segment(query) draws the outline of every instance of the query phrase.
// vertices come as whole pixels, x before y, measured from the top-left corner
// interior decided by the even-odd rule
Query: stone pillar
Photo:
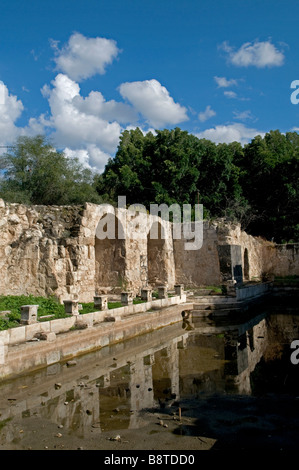
[[[164,286],[159,286],[158,289],[158,298],[161,299],[166,299],[167,297],[167,288]]]
[[[132,305],[133,303],[133,296],[132,292],[122,292],[121,295],[121,303],[124,305]]]
[[[64,300],[65,313],[72,315],[79,315],[78,302],[79,301],[73,300]]]
[[[184,294],[184,285],[182,284],[178,284],[174,286],[176,296],[180,296]]]
[[[21,306],[21,322],[19,322],[23,325],[27,325],[32,324],[37,322],[37,317],[38,305],[23,305],[25,306]]]
[[[108,308],[108,296],[104,295],[100,295],[102,296],[95,296],[94,299],[94,306],[96,309],[103,310],[107,310]]]
[[[141,299],[147,301],[147,302],[152,300],[152,290],[149,288],[145,288],[141,289]]]

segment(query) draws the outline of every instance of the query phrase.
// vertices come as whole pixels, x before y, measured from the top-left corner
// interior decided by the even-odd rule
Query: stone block
[[[72,315],[79,315],[78,301],[74,300],[65,300],[63,301],[65,309],[65,313]]]
[[[6,311],[0,311],[0,317],[4,317],[9,315],[9,314],[12,312],[8,310]]]
[[[96,310],[107,310],[108,308],[108,296],[104,295],[99,295],[101,296],[95,296],[94,299],[94,306]]]
[[[141,289],[141,299],[146,301],[147,302],[152,300],[152,289],[148,288],[145,288]]]
[[[181,296],[184,292],[184,285],[182,284],[177,284],[174,286],[175,292],[175,293],[177,296]]]
[[[167,297],[167,287],[163,286],[159,286],[158,289],[158,298],[161,299],[166,299]]]
[[[105,322],[114,322],[121,321],[121,316],[119,315],[107,315],[104,319]]]
[[[5,342],[0,341],[0,365],[1,365],[5,364],[5,360],[7,351],[7,346],[3,343]]]
[[[8,342],[12,344],[24,342],[26,339],[26,328],[25,326],[21,326],[17,328],[13,328],[9,330],[10,337]]]
[[[122,292],[121,295],[121,303],[124,305],[132,305],[133,303],[133,293],[131,292]]]
[[[41,341],[47,341],[51,342],[56,340],[56,334],[53,332],[37,332],[34,337],[40,340]]]
[[[23,305],[25,306],[21,306],[21,322],[19,322],[23,325],[29,325],[37,322],[37,317],[38,305]]]

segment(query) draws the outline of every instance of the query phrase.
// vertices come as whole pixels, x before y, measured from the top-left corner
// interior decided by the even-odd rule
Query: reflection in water
[[[144,425],[142,410],[157,407],[167,408],[178,405],[180,400],[197,399],[214,395],[279,393],[284,392],[299,394],[297,368],[290,363],[290,343],[299,337],[299,316],[288,314],[261,314],[244,322],[228,322],[222,318],[212,320],[207,318],[188,320],[78,358],[75,366],[71,367],[66,364],[56,364],[34,373],[0,384],[0,424],[21,417],[36,416],[61,425],[70,432],[82,438],[92,425],[104,431],[138,428]],[[6,439],[13,439],[13,435],[7,432]]]

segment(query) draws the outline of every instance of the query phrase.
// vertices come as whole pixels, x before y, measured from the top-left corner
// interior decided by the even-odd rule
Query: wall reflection
[[[228,324],[227,320],[195,319],[190,318],[186,321],[83,356],[76,359],[76,365],[56,364],[32,374],[9,381],[0,383],[0,422],[11,420],[5,427],[5,439],[10,442],[13,438],[13,419],[23,417],[36,416],[61,425],[70,432],[82,437],[94,427],[107,431],[141,427],[144,423],[142,410],[158,407],[179,406],[179,400],[189,398],[199,398],[207,394],[223,393],[254,394],[254,378],[259,364],[282,357],[284,349],[289,346],[293,339],[298,338],[299,316],[284,314],[267,315],[262,314],[243,322],[232,322]]]

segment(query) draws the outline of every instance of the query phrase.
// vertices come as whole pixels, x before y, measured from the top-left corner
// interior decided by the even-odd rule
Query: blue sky
[[[35,135],[41,132],[50,136],[54,145],[70,156],[78,156],[85,165],[102,171],[108,158],[115,155],[121,131],[139,126],[145,133],[150,130],[179,127],[195,135],[219,142],[240,141],[243,145],[255,136],[276,129],[285,132],[299,129],[299,106],[291,103],[291,83],[299,78],[299,1],[242,0],[236,1],[154,0],[147,2],[132,0],[64,0],[38,1],[2,0],[0,20],[0,146],[11,145],[19,135]]]

